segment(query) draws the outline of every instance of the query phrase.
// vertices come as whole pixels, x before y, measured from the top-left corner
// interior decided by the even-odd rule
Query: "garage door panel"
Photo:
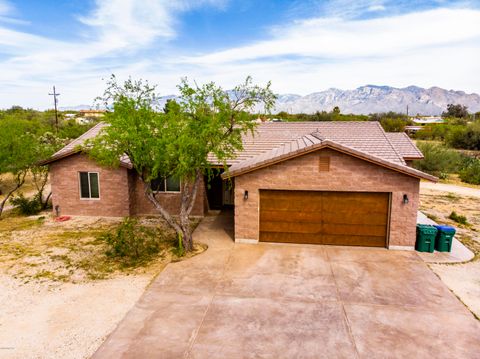
[[[322,233],[322,223],[316,223],[294,222],[281,222],[265,221],[260,222],[260,231],[273,232],[303,233]]]
[[[381,225],[369,225],[347,224],[332,224],[328,223],[322,225],[322,234],[343,235],[347,235],[370,236],[386,236],[386,227]]]
[[[328,235],[322,234],[322,244],[329,245],[340,245],[353,246],[376,247],[385,247],[385,238],[383,237],[368,236],[368,237],[363,236],[343,235]]]
[[[322,214],[319,212],[306,212],[299,210],[295,211],[283,210],[266,210],[262,209],[260,212],[260,223],[265,218],[271,221],[284,222],[298,222],[317,223],[322,221]]]
[[[322,234],[300,234],[296,233],[274,232],[261,232],[260,241],[265,242],[297,243],[308,244],[324,244],[322,240]]]
[[[344,217],[350,218],[348,223],[356,224],[386,225],[388,220],[387,215],[381,212],[368,212],[363,215],[358,215],[358,211],[347,209],[340,210],[337,212],[331,212],[327,213],[323,211],[315,212],[306,212],[299,210],[295,211],[283,210],[260,210],[260,224],[265,220],[280,222],[289,222],[312,223],[320,223],[323,221],[329,223],[341,224],[345,223]]]
[[[316,201],[309,201],[304,198],[300,199],[296,198],[291,200],[285,199],[269,199],[264,201],[264,206],[261,208],[264,210],[284,210],[295,211],[314,212],[318,212],[322,210],[322,204],[320,200]]]
[[[388,222],[388,216],[384,213],[377,212],[366,215],[354,215],[354,213],[346,211],[340,211],[336,213],[323,213],[323,221],[326,223],[339,224],[343,224],[348,223],[348,224],[371,225],[381,225],[385,227]],[[345,219],[348,218],[348,220]]]
[[[260,190],[260,241],[295,243],[301,243],[374,246],[385,247],[387,238],[389,198],[389,193],[343,192],[307,191],[290,191]]]
[[[363,213],[367,214],[371,212],[380,212],[384,213],[385,207],[388,203],[387,201],[379,200],[364,201],[358,200],[350,200],[343,198],[334,199],[330,198],[328,199],[323,199],[322,204],[322,210],[326,212],[335,212],[349,210],[353,212]]]

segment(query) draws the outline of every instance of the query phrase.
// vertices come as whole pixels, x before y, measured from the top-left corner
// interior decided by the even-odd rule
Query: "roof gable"
[[[364,160],[414,177],[425,179],[436,182],[437,178],[410,167],[403,163],[396,163],[385,159],[336,142],[323,137],[318,131],[308,134],[283,144],[280,146],[269,151],[264,152],[257,156],[253,157],[232,165],[226,173],[222,174],[223,179],[238,176],[250,172],[290,159],[325,148],[329,148]]]

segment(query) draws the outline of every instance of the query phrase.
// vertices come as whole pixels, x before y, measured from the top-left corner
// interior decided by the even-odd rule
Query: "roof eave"
[[[84,152],[80,149],[76,149],[66,152],[59,156],[53,156],[45,160],[43,160],[36,163],[40,166],[44,166],[52,163],[69,157],[73,155],[82,153]],[[134,167],[130,164],[125,162],[120,161],[119,165],[122,167],[129,169],[131,169]]]

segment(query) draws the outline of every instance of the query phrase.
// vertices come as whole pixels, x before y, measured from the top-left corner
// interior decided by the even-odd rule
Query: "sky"
[[[256,83],[265,84],[271,80],[274,92],[304,95],[330,88],[351,89],[368,84],[404,87],[411,85],[426,87],[438,86],[449,89],[480,93],[480,1],[416,0],[303,0],[113,0],[0,0],[0,109],[16,105],[40,109],[52,108],[53,100],[48,94],[54,85],[59,93],[59,106],[92,105],[95,97],[103,93],[106,79],[113,73],[121,80],[129,77],[145,79],[157,85],[160,95],[174,94],[181,78],[185,77],[198,83],[213,81],[228,90],[251,75]]]

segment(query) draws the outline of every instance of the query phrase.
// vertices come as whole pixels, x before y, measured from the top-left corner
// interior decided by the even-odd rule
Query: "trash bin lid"
[[[454,227],[446,225],[435,225],[436,228],[441,231],[446,232],[454,232],[456,231]]]

